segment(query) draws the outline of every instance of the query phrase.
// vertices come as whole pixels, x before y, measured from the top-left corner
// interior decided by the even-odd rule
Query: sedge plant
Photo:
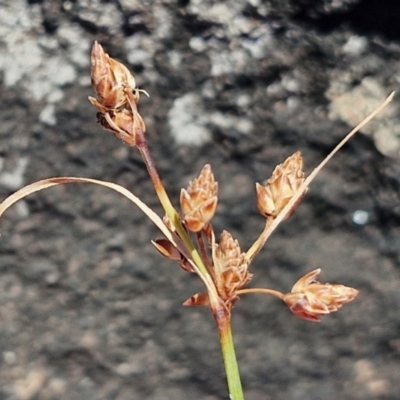
[[[322,270],[318,269],[309,272],[299,279],[288,293],[269,288],[247,288],[251,279],[250,264],[278,225],[292,214],[305,195],[310,184],[320,170],[343,145],[391,101],[393,93],[374,111],[346,136],[326,158],[306,177],[303,171],[303,160],[300,152],[296,152],[275,168],[270,178],[262,184],[256,183],[256,198],[258,210],[265,220],[264,229],[247,251],[242,251],[238,241],[225,229],[217,239],[211,223],[218,203],[218,186],[210,165],[205,165],[198,177],[191,182],[187,188],[181,190],[179,211],[174,207],[164,187],[148,148],[145,134],[146,125],[138,110],[138,105],[141,93],[148,95],[146,91],[137,88],[135,80],[126,66],[110,57],[96,41],[91,50],[91,78],[96,97],[88,99],[96,109],[98,122],[126,145],[135,148],[141,155],[165,215],[159,216],[130,191],[115,183],[79,177],[60,177],[45,179],[24,187],[4,200],[0,205],[0,216],[17,201],[35,192],[61,184],[74,183],[91,183],[106,187],[120,193],[141,209],[163,234],[163,238],[152,241],[156,249],[165,257],[176,262],[184,271],[197,275],[204,284],[204,290],[187,299],[183,304],[187,306],[203,306],[208,308],[214,317],[219,335],[230,399],[235,400],[244,399],[239,370],[235,354],[231,323],[232,311],[236,301],[245,294],[267,294],[280,299],[295,316],[317,323],[323,316],[336,311],[357,296],[359,290],[339,284],[321,283],[317,279]]]

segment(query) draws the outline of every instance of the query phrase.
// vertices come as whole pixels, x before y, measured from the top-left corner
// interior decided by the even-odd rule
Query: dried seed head
[[[181,190],[180,201],[183,219],[188,230],[194,232],[198,232],[206,228],[213,217],[216,209],[218,199],[217,195],[218,185],[214,178],[210,165],[206,164],[200,173],[199,177],[191,182],[187,190],[183,189]]]
[[[293,153],[293,155],[286,159],[284,163],[277,166],[273,172],[271,177],[266,181],[265,186],[256,183],[257,201],[259,212],[266,217],[275,217],[280,213],[296,192],[304,181],[305,175],[302,170],[303,166],[303,160],[300,152]],[[301,197],[292,210],[292,213],[301,200]]]
[[[145,131],[145,124],[142,118],[139,113],[134,114],[130,111],[126,109],[110,111],[104,114],[100,113],[97,114],[98,122],[106,129],[112,132],[119,139],[126,144],[132,146],[136,146],[136,137],[139,129],[143,134]]]
[[[137,97],[136,83],[134,78],[126,67],[121,63],[113,59],[106,53],[97,41],[93,45],[91,55],[91,76],[92,84],[98,98],[96,104],[92,102],[102,113],[119,108],[127,104],[127,91],[133,91]]]
[[[104,51],[101,45],[95,42],[92,48],[91,57],[91,75],[92,83],[98,99],[89,96],[89,100],[99,111],[98,120],[104,128],[114,133],[114,135],[126,144],[134,147],[137,143],[137,137],[145,132],[146,129],[145,124],[137,109],[137,104],[140,90],[136,88],[135,80],[128,70],[124,65],[110,57]]]
[[[252,276],[248,271],[248,263],[245,258],[245,253],[242,253],[238,241],[234,239],[229,232],[223,231],[220,237],[219,244],[216,244],[214,237],[212,243],[212,254],[214,265],[215,281],[218,293],[223,301],[230,301],[231,305],[237,298],[235,293],[249,282]]]
[[[319,283],[316,279],[321,272],[320,268],[310,272],[298,280],[294,285],[290,293],[284,295],[283,300],[294,314],[301,318],[312,321],[318,322],[321,316],[336,311],[345,304],[353,300],[358,295],[358,290],[341,285],[325,283]]]

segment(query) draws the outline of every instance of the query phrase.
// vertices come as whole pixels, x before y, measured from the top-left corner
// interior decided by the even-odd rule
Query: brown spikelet
[[[291,291],[283,296],[283,300],[294,314],[301,318],[315,322],[319,322],[321,316],[336,311],[345,304],[353,300],[358,295],[358,290],[343,285],[324,283],[319,283],[316,279],[322,270],[317,269],[306,274],[295,283]]]
[[[212,243],[212,254],[214,265],[215,281],[219,295],[224,301],[228,301],[231,305],[237,298],[235,292],[247,284],[250,280],[252,276],[248,271],[248,263],[245,258],[245,253],[242,253],[238,241],[234,239],[230,233],[226,231],[223,231],[220,237],[219,244],[216,244],[214,239]]]
[[[95,42],[92,48],[91,57],[91,76],[92,84],[98,98],[89,97],[89,101],[98,109],[98,120],[104,128],[113,132],[115,136],[126,144],[131,146],[135,146],[137,141],[137,135],[145,132],[146,128],[145,124],[137,109],[137,103],[139,100],[139,92],[146,92],[136,88],[136,83],[134,78],[126,67],[121,63],[113,59],[105,52],[100,44]]]
[[[187,190],[183,189],[181,190],[180,201],[183,219],[188,230],[194,232],[199,232],[207,227],[215,213],[218,199],[217,195],[218,185],[214,178],[210,165],[206,164],[200,173],[198,178],[190,182],[189,186]]]
[[[91,55],[91,76],[92,84],[97,96],[97,99],[90,98],[90,100],[102,113],[119,108],[127,104],[128,100],[126,94],[127,90],[136,91],[136,83],[134,78],[126,67],[121,63],[113,59],[106,53],[97,41],[93,45]]]
[[[131,146],[136,146],[136,133],[138,128],[143,132],[145,132],[145,124],[142,118],[139,113],[134,114],[130,111],[126,109],[122,110],[118,110],[106,112],[105,114],[99,113],[97,114],[98,122],[106,129],[114,133],[114,135],[124,143]]]
[[[300,152],[293,153],[293,155],[286,159],[284,163],[277,166],[273,172],[272,175],[267,181],[264,186],[256,183],[257,201],[259,212],[266,217],[276,217],[286,205],[303,182],[305,178],[305,174],[302,170],[303,166],[303,160]],[[292,213],[297,205],[302,200],[300,199],[293,208]]]

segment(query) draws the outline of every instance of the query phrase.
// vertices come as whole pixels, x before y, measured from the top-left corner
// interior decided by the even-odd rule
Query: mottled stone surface
[[[150,148],[172,199],[178,204],[179,190],[209,162],[220,185],[220,200],[214,230],[228,229],[246,250],[262,229],[263,219],[256,212],[254,182],[267,179],[275,166],[298,149],[303,153],[309,173],[364,114],[399,85],[400,37],[398,26],[400,7],[388,2],[352,0],[269,0],[104,1],[100,0],[17,0],[0,2],[0,197],[36,180],[59,175],[90,177],[119,182],[161,213],[139,155],[96,125],[95,111],[86,99],[91,92],[89,72],[90,44],[97,39],[112,56],[128,64],[139,86],[149,92],[150,98],[143,97],[139,108],[146,121]],[[204,309],[181,307],[181,303],[203,287],[197,279],[156,254],[149,241],[159,233],[136,208],[115,193],[90,185],[69,185],[34,194],[8,211],[0,222],[0,398],[8,400],[61,399],[149,400],[228,399],[217,334],[211,315]],[[234,309],[234,335],[247,400],[342,400],[397,399],[400,391],[400,137],[399,102],[396,98],[390,109],[349,143],[319,175],[297,212],[279,228],[252,265],[253,286],[273,287],[286,292],[303,273],[322,267],[321,279],[357,287],[361,293],[355,301],[317,324],[296,319],[278,300],[258,295],[244,296]]]

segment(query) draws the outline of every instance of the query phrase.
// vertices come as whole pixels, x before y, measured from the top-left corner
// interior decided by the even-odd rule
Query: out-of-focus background
[[[111,56],[126,63],[151,98],[141,97],[140,110],[147,124],[149,144],[160,173],[176,205],[179,193],[207,162],[211,164],[220,186],[219,205],[213,226],[218,233],[227,228],[246,250],[262,229],[263,219],[256,210],[254,183],[266,180],[275,166],[300,149],[309,173],[361,118],[400,85],[400,4],[379,0],[222,0],[128,0],[112,1],[90,0],[1,0],[0,5],[0,193],[2,199],[29,182],[52,176],[83,176],[118,182],[161,213],[139,155],[96,124],[96,112],[86,99],[90,94],[89,55],[92,42],[97,39]],[[131,203],[106,189],[88,185],[67,185],[36,194],[12,207],[0,222],[0,398],[8,400],[97,399],[114,400],[213,400],[228,399],[217,334],[211,314],[204,308],[182,308],[181,303],[203,287],[198,279],[158,255],[149,242],[160,234]],[[398,399],[400,377],[400,127],[398,98],[385,111],[350,142],[319,175],[297,212],[277,230],[251,267],[254,278],[250,285],[288,291],[298,278],[314,268],[322,268],[321,280],[357,287],[361,295],[353,302],[317,325],[294,317],[277,299],[259,295],[245,296],[234,306],[234,335],[247,400],[303,400]]]

